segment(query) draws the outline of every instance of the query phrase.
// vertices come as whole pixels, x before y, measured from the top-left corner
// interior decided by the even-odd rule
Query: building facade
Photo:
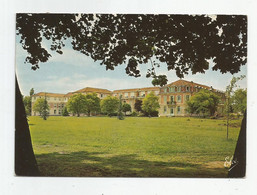
[[[215,93],[220,96],[221,100],[221,101],[218,108],[218,112],[222,113],[225,100],[225,94],[221,91],[219,91],[208,86],[196,83],[192,81],[186,81],[181,79],[166,85],[164,87],[160,88],[160,104],[159,115],[162,116],[186,116],[190,114],[186,111],[187,106],[186,102],[196,93],[203,89],[209,90]]]
[[[188,114],[186,110],[186,102],[196,93],[200,91],[198,90],[204,89],[212,91],[219,95],[221,97],[221,101],[218,108],[218,112],[222,113],[223,109],[225,100],[225,96],[224,92],[216,90],[211,87],[193,82],[180,79],[176,81],[166,85],[162,87],[150,87],[130,89],[123,89],[111,91],[104,89],[87,87],[76,91],[65,94],[50,93],[42,92],[36,94],[32,96],[32,115],[38,115],[40,114],[33,111],[33,106],[35,102],[38,98],[46,98],[50,108],[49,115],[55,115],[57,116],[62,114],[62,111],[71,96],[80,93],[85,94],[92,93],[96,93],[99,98],[102,99],[108,96],[113,96],[119,98],[121,95],[122,101],[131,105],[132,111],[136,111],[134,107],[136,100],[143,100],[146,95],[152,92],[159,98],[160,109],[159,107],[159,116],[187,116]]]

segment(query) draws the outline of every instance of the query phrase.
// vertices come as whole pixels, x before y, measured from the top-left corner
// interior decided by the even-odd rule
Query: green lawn
[[[45,176],[59,176],[130,177],[226,177],[227,169],[223,167],[225,157],[233,155],[237,140],[240,128],[240,121],[234,121],[230,128],[229,135],[230,139],[226,141],[226,128],[224,120],[172,117],[174,118],[137,118],[129,117],[121,121],[116,118],[100,117],[50,117],[45,122],[42,118],[36,117],[29,117],[29,122],[33,145],[34,150],[41,174]]]

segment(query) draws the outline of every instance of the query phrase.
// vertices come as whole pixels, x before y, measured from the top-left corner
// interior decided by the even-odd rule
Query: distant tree
[[[72,113],[77,115],[77,117],[81,117],[80,116],[81,113],[85,113],[86,112],[86,108],[87,102],[86,96],[80,93],[74,95],[68,100],[67,104],[67,108],[69,112],[73,112]]]
[[[122,100],[122,96],[120,95],[119,99],[119,103],[118,112],[117,116],[119,120],[124,120],[124,116],[122,112],[123,110]]]
[[[29,96],[25,96],[24,98],[23,96],[23,101],[26,113],[27,116],[31,115],[31,97]]]
[[[201,90],[193,96],[191,97],[189,101],[187,101],[187,109],[186,109],[190,114],[194,114],[211,115],[212,117],[217,110],[218,105],[219,103],[220,97],[214,93],[208,90],[203,90],[205,89]]]
[[[142,110],[142,101],[138,99],[136,99],[135,102],[134,107],[137,112],[141,112]]]
[[[105,98],[101,100],[100,107],[101,105],[101,110],[102,112],[108,114],[106,115],[111,116],[112,114],[117,112],[119,107],[119,99],[116,97],[109,96],[105,97]]]
[[[39,100],[38,98],[34,104],[33,109],[36,113],[37,111],[41,117],[43,117],[44,120],[46,120],[48,114],[49,108],[49,106],[46,99],[44,98],[39,98]]]
[[[69,116],[69,113],[66,106],[65,106],[62,112],[62,116]]]
[[[23,101],[26,113],[27,116],[30,116],[31,114],[31,109],[32,95],[34,95],[34,90],[32,87],[30,91],[30,96],[27,96],[23,97]]]
[[[237,86],[236,82],[237,83],[240,79],[241,80],[245,78],[245,75],[240,75],[242,76],[236,77],[233,76],[231,80],[229,85],[226,88],[226,98],[225,109],[227,120],[227,139],[228,141],[229,131],[229,126],[230,114],[232,111],[232,96],[234,92],[234,90]]]
[[[99,112],[100,110],[100,98],[98,98],[96,93],[88,93],[90,94],[86,94],[85,99],[86,97],[85,111],[87,112],[87,116],[89,117],[92,111],[93,112]]]
[[[34,88],[31,88],[30,92],[30,96],[34,95]]]
[[[244,113],[246,111],[247,103],[247,90],[245,89],[237,89],[234,93],[231,99],[232,99],[232,107],[234,112],[239,112]]]
[[[152,113],[158,110],[158,108],[160,108],[159,102],[159,98],[152,92],[150,93],[143,99],[142,106],[142,110],[147,113],[150,118],[151,114]]]
[[[46,97],[45,96],[43,103],[43,105],[42,116],[41,116],[45,121],[49,115],[49,106],[47,102]]]
[[[122,106],[122,111],[125,112],[125,116],[126,114],[126,112],[130,112],[131,111],[131,107],[130,104],[124,103]]]

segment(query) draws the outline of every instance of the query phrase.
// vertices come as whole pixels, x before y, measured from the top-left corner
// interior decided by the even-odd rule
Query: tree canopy
[[[38,99],[37,99],[33,106],[33,110],[36,112],[38,112],[41,117],[42,117],[45,121],[48,115],[49,110],[49,106],[46,99],[44,98],[40,98]]]
[[[99,112],[100,110],[100,98],[98,98],[96,93],[88,93],[90,94],[86,94],[85,99],[86,97],[85,111],[86,111],[88,116],[90,116],[91,112]]]
[[[86,96],[80,93],[78,94],[76,94],[71,97],[70,98],[67,103],[67,107],[69,112],[73,112],[72,113],[77,115],[79,117],[81,113],[85,113],[86,111],[86,109],[85,108],[87,103]]]
[[[159,102],[159,98],[152,92],[150,93],[143,99],[142,106],[142,110],[149,116],[151,116],[152,113],[156,111],[157,111],[158,108],[160,108]]]
[[[234,93],[232,97],[232,107],[234,112],[239,112],[244,113],[246,111],[247,105],[247,90],[245,89],[237,89]]]
[[[103,99],[102,99],[100,103],[101,109],[102,112],[108,114],[106,115],[110,116],[118,111],[119,107],[119,99],[116,97],[108,96]]]
[[[189,101],[187,101],[187,111],[191,114],[195,114],[212,115],[210,116],[214,115],[215,111],[217,111],[218,104],[220,99],[220,97],[214,93],[208,90],[203,90],[203,89],[201,90],[189,99]]]
[[[213,70],[218,70],[222,73],[230,72],[232,74],[240,71],[240,67],[246,64],[247,56],[247,16],[243,15],[174,15],[111,14],[17,14],[17,34],[20,35],[22,47],[29,53],[25,61],[32,64],[32,69],[35,70],[39,68],[39,63],[47,61],[51,56],[48,50],[42,46],[42,40],[49,40],[52,50],[62,54],[62,49],[65,45],[64,41],[67,39],[71,41],[73,49],[78,51],[105,65],[107,70],[113,70],[116,66],[126,63],[126,74],[136,77],[141,76],[138,66],[143,63],[150,62],[152,66],[147,71],[146,76],[154,79],[152,84],[163,86],[167,81],[166,75],[155,75],[155,68],[160,66],[159,62],[167,63],[167,70],[175,70],[178,77],[182,77],[190,71],[194,74],[200,72],[202,73],[209,68],[209,59],[214,62]]]
[[[25,96],[24,98],[23,96],[23,101],[26,113],[27,116],[31,115],[31,97],[29,96]]]
[[[131,110],[131,105],[127,103],[124,103],[122,106],[122,111],[125,112],[125,116],[126,114],[126,112],[130,112]]]
[[[136,99],[135,102],[134,107],[137,112],[141,112],[142,110],[142,100]]]

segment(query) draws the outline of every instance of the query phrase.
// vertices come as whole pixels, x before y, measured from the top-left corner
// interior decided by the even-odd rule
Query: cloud
[[[70,64],[74,66],[81,66],[85,67],[85,66],[94,64],[95,63],[94,60],[87,56],[79,52],[72,49],[73,48],[66,47],[62,49],[63,53],[64,54],[59,54],[55,52],[51,53],[52,57],[49,60],[49,62],[56,62],[61,63]]]
[[[95,78],[91,79],[84,75],[80,74],[75,74],[68,77],[58,78],[56,78],[49,76],[47,80],[37,83],[36,92],[41,92],[41,91],[45,92],[62,93],[66,93],[78,90],[86,87],[90,87],[101,88],[111,90],[122,89],[131,88],[135,88],[151,86],[151,79],[145,79],[144,77],[140,78],[131,78],[122,80],[118,78],[111,78],[103,77]]]

